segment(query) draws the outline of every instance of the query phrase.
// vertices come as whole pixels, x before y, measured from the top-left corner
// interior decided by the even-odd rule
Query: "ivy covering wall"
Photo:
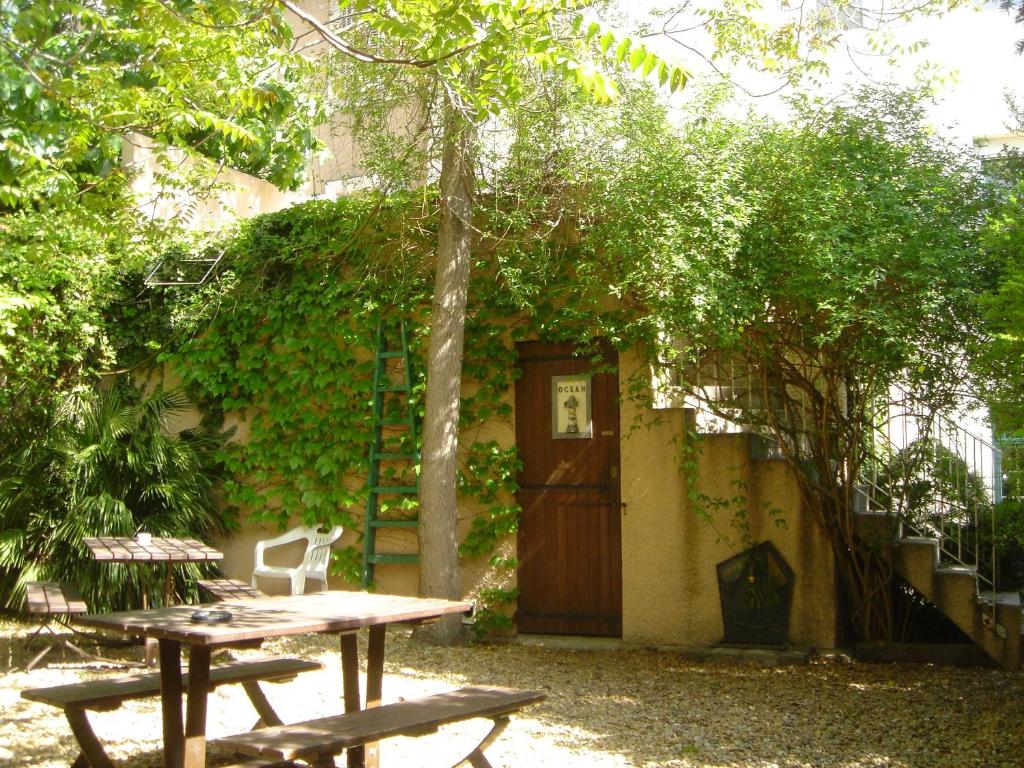
[[[210,419],[236,425],[238,437],[225,445],[222,455],[231,477],[225,484],[225,502],[244,511],[250,520],[284,526],[296,518],[307,524],[330,522],[361,532],[366,500],[365,482],[373,418],[373,373],[377,323],[392,327],[402,317],[409,323],[413,409],[422,409],[425,338],[431,299],[435,198],[427,193],[387,199],[365,196],[311,202],[246,222],[226,243],[225,270],[218,281],[191,296],[180,295],[165,311],[180,314],[190,337],[160,358],[180,378]],[[526,253],[484,240],[479,248],[471,291],[464,365],[460,494],[477,513],[460,552],[467,557],[493,556],[492,565],[509,568],[516,564],[493,554],[501,537],[515,532],[518,513],[513,494],[519,461],[515,448],[477,438],[476,427],[493,419],[510,421],[517,339],[538,337],[586,339],[594,335],[597,317],[610,317],[570,285],[570,276],[553,264],[566,259],[573,246],[549,244],[544,247],[552,263],[543,297],[530,296],[528,307],[501,272]],[[355,582],[361,563],[361,548],[349,547],[336,556],[335,570]],[[513,594],[493,590],[482,599],[500,602]]]

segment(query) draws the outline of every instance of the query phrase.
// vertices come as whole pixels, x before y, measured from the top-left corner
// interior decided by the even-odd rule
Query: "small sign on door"
[[[571,439],[590,438],[593,434],[593,428],[591,410],[591,378],[589,374],[552,376],[552,438],[557,439]]]

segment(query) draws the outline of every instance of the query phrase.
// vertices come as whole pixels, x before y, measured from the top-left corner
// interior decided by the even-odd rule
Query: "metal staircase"
[[[420,458],[417,424],[411,401],[412,387],[407,326],[404,318],[394,327],[381,320],[377,325],[373,396],[373,428],[368,462],[367,503],[365,519],[362,582],[364,588],[373,585],[375,566],[386,564],[414,564],[419,560],[416,553],[378,552],[378,532],[382,529],[416,529],[418,525],[418,473]],[[396,329],[400,346],[390,347]]]
[[[859,528],[883,536],[893,543],[895,569],[914,589],[934,604],[990,657],[1006,669],[1021,667],[1021,605],[1017,592],[997,591],[1001,586],[993,506],[1000,497],[998,450],[966,429],[961,422],[939,414],[924,414],[913,407],[913,397],[905,393],[876,414],[872,450],[876,460],[866,468],[854,495]]]

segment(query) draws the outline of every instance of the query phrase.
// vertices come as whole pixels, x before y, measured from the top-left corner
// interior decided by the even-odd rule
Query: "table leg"
[[[157,642],[147,637],[144,641],[144,665],[148,667],[156,667],[159,660],[159,656]]]
[[[176,641],[161,639],[159,645],[164,752],[164,768],[181,768],[184,764],[184,734],[182,716],[182,685],[181,662],[181,645]]]
[[[380,706],[382,694],[383,668],[386,625],[374,625],[369,628],[369,642],[367,662],[366,708]],[[358,677],[358,649],[356,633],[341,634],[341,647],[345,712],[357,711],[362,708]],[[379,743],[369,743],[361,747],[349,749],[347,753],[347,768],[378,768],[380,759]]]
[[[144,653],[144,664],[148,667],[152,667],[156,666],[159,660],[159,653],[157,643],[154,639],[147,637],[143,639]],[[148,590],[144,579],[144,584],[141,597],[143,610],[148,610],[150,606],[149,601]]]
[[[385,644],[386,625],[370,625],[367,663],[366,708],[379,707],[381,704],[383,679],[383,668]],[[364,756],[366,768],[378,768],[380,761],[380,750],[379,741],[364,745]]]
[[[369,637],[367,667],[367,680],[366,703],[367,708],[380,706],[382,693],[383,669],[386,629],[385,625],[374,625],[369,627]]]
[[[211,655],[211,651],[208,647],[191,646],[189,658],[189,686],[186,712],[184,742],[184,768],[203,768],[206,764],[206,729]]]
[[[172,568],[170,563],[165,565],[165,574],[163,590],[163,604],[165,608],[174,604],[174,585]]]
[[[169,563],[165,565],[165,574],[163,590],[163,607],[167,607],[173,605],[173,576],[171,564]],[[144,656],[146,666],[152,667],[156,665],[158,660],[157,645],[155,641],[147,637],[144,642],[145,655]],[[143,590],[142,598],[143,608],[145,610],[149,608],[149,603],[147,590]]]
[[[344,706],[346,713],[357,711],[361,709],[359,682],[358,651],[358,639],[355,632],[350,632],[340,635],[340,646],[342,661],[342,667]],[[363,747],[354,747],[346,751],[347,768],[362,768],[365,764]]]
[[[358,655],[357,635],[353,632],[340,635],[345,713],[361,710],[359,682]]]

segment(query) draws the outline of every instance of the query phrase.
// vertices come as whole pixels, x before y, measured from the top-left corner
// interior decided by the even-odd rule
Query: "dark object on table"
[[[224,623],[232,620],[232,615],[229,611],[223,610],[197,610],[191,614],[191,621],[201,623]]]

